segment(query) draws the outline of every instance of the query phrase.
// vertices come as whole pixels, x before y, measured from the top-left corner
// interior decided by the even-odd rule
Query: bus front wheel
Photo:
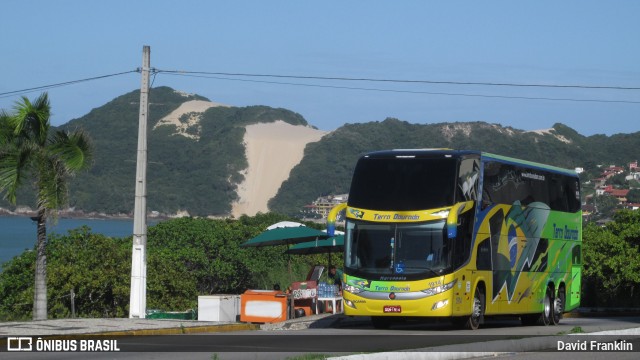
[[[479,326],[483,320],[485,307],[485,297],[484,293],[481,288],[477,287],[474,294],[472,313],[466,318],[461,318],[464,322],[462,323],[464,328],[470,330],[475,330],[479,328]]]

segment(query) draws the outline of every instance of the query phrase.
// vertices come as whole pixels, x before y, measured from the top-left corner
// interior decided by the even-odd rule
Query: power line
[[[367,91],[401,93],[437,95],[470,97],[491,98],[513,99],[534,100],[563,101],[576,102],[612,103],[640,104],[640,101],[618,100],[590,99],[562,98],[538,97],[498,95],[475,94],[463,93],[438,92],[407,90],[389,89],[354,87],[329,85],[283,82],[260,80],[242,79],[203,75],[195,75],[193,71],[189,73],[183,72],[164,71],[160,70],[157,72],[169,75],[188,77],[204,78],[221,80],[271,84],[284,85],[307,87],[325,88]]]
[[[166,70],[156,70],[160,73],[174,73],[179,74],[202,75],[232,76],[255,77],[285,78],[307,80],[323,80],[346,81],[380,82],[393,83],[411,83],[434,84],[463,85],[491,86],[506,87],[530,87],[553,88],[599,89],[618,90],[640,90],[640,87],[606,86],[571,84],[535,84],[513,83],[477,82],[442,81],[430,80],[417,80],[395,79],[360,78],[340,77],[306,76],[292,75],[270,74],[240,73],[212,72],[196,71]]]
[[[259,83],[294,86],[338,89],[381,92],[434,95],[491,98],[558,101],[583,102],[640,104],[640,101],[622,100],[588,99],[539,97],[504,95],[496,95],[461,93],[408,90],[358,87],[315,84],[247,79],[231,78],[225,76],[236,76],[260,78],[274,78],[308,80],[354,81],[369,82],[419,84],[472,85],[477,86],[514,87],[559,88],[591,89],[606,90],[640,90],[640,87],[604,86],[580,85],[544,84],[504,83],[482,82],[467,82],[445,81],[361,78],[339,77],[305,76],[270,74],[236,73],[192,71],[168,70],[151,69],[154,75],[161,73],[169,75],[191,77],[206,78],[220,80]],[[79,83],[122,75],[135,72],[140,72],[140,68],[133,70],[70,81],[0,93],[0,98],[5,98],[19,94],[71,85]]]
[[[76,80],[69,81],[53,84],[46,85],[35,87],[12,91],[0,93],[0,98],[3,98],[13,96],[19,94],[27,93],[35,91],[48,89],[65,86],[95,80],[111,77],[117,76],[121,75],[141,71],[138,69],[128,71],[98,76]]]

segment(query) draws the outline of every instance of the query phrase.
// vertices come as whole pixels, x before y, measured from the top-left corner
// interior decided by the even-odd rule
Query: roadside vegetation
[[[12,114],[0,110],[0,192],[12,205],[16,205],[20,188],[30,188],[35,192],[36,216],[32,218],[37,222],[37,238],[35,270],[35,284],[33,320],[47,320],[47,291],[46,226],[47,218],[56,216],[58,210],[68,205],[68,184],[71,178],[81,171],[89,168],[92,163],[92,148],[88,135],[80,130],[69,131],[63,130],[51,130],[51,108],[46,91],[33,101],[25,97],[15,103]]]
[[[149,228],[148,239],[148,273],[147,308],[168,311],[182,311],[196,308],[198,295],[221,294],[241,294],[247,289],[272,289],[275,283],[284,288],[294,281],[304,280],[312,264],[327,264],[327,255],[300,256],[283,254],[287,247],[240,248],[240,244],[262,232],[267,226],[291,218],[269,212],[252,217],[244,216],[237,220],[219,220],[196,218],[184,218],[165,221]],[[114,238],[92,233],[88,227],[71,230],[67,235],[50,235],[47,249],[48,261],[47,285],[49,301],[49,318],[71,318],[71,290],[75,295],[75,309],[78,317],[127,317],[128,313],[132,238]],[[614,221],[601,228],[590,222],[584,229],[582,306],[597,307],[640,307],[640,212],[620,211],[614,217]],[[27,251],[4,264],[0,277],[0,321],[31,319],[33,307],[33,276],[35,265],[35,251]],[[332,263],[340,263],[342,254],[333,254]]]
[[[147,308],[168,311],[182,311],[196,308],[198,295],[221,294],[239,294],[248,289],[271,289],[278,283],[283,290],[294,281],[304,280],[310,267],[315,264],[327,264],[327,255],[285,255],[286,246],[255,248],[239,248],[241,244],[265,230],[268,225],[291,218],[271,213],[249,217],[244,216],[237,220],[218,220],[198,218],[184,218],[165,221],[149,228],[147,250],[148,255]],[[71,291],[75,294],[76,317],[127,317],[130,288],[132,237],[114,238],[92,233],[89,228],[83,227],[70,231],[65,235],[50,234],[47,249],[47,286],[49,302],[48,310],[49,318],[71,318]],[[0,321],[31,319],[33,307],[33,277],[35,266],[35,251],[26,251],[3,265],[0,275]],[[338,264],[341,254],[333,254],[333,262]],[[318,226],[309,222],[308,226]]]
[[[640,211],[621,210],[613,214],[613,221],[600,228],[593,221],[586,224],[583,234],[583,263],[582,306],[595,307],[640,307]]]

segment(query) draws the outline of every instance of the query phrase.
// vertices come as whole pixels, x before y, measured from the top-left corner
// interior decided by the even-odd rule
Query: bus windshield
[[[413,157],[405,158],[387,157],[381,158],[369,157],[363,157],[358,162],[354,171],[349,198],[349,206],[365,209],[375,209],[381,211],[405,211],[431,209],[453,205],[456,186],[456,178],[457,160],[453,158],[435,158]]]
[[[412,223],[373,223],[349,220],[346,227],[345,244],[345,267],[352,273],[363,277],[383,279],[386,277],[423,278],[433,277],[441,275],[450,267],[450,251],[452,247],[446,235],[444,220],[416,224]]]

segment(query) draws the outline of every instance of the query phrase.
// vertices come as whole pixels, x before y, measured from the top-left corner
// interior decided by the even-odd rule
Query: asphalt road
[[[480,330],[474,331],[453,329],[448,323],[419,323],[409,322],[392,326],[390,330],[377,330],[362,321],[351,327],[307,329],[291,331],[251,331],[193,335],[118,337],[118,347],[125,352],[95,353],[2,353],[2,359],[81,359],[90,358],[94,360],[107,359],[221,359],[280,359],[293,358],[312,353],[336,356],[357,353],[395,352],[393,358],[403,358],[402,350],[421,349],[424,358],[429,358],[431,350],[423,349],[447,345],[450,352],[471,347],[472,351],[498,352],[490,347],[474,349],[475,344],[507,344],[520,338],[545,339],[549,336],[560,337],[564,334],[578,331],[589,332],[634,328],[640,328],[640,317],[617,317],[613,318],[564,318],[561,325],[543,327],[539,326],[523,327],[517,319],[503,319],[489,320]],[[603,353],[557,352],[534,354],[519,354],[511,351],[508,356],[520,359],[549,359],[553,357],[589,359],[602,358]],[[614,358],[624,358],[629,353],[618,353]]]

